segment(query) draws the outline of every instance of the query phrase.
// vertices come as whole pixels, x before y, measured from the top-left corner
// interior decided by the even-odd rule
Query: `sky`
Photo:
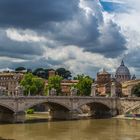
[[[140,49],[140,27],[139,29],[140,21],[140,0],[56,0],[6,0],[0,0],[0,69],[2,70],[15,69],[16,67],[23,66],[27,68],[35,69],[36,67],[52,68],[56,69],[60,67],[63,67],[71,71],[73,75],[79,74],[83,73],[90,76],[95,77],[97,72],[104,68],[110,73],[114,74],[116,69],[120,64],[122,59],[129,68],[132,75],[135,74],[140,78],[140,59],[139,55]]]

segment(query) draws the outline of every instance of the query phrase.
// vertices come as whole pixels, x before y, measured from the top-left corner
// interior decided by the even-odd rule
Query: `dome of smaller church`
[[[99,75],[111,75],[104,69],[97,74]]]

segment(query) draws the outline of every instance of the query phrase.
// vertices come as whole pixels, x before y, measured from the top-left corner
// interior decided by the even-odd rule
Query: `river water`
[[[0,124],[0,140],[140,140],[140,121],[133,120],[129,120],[109,119],[88,119],[90,120],[62,121],[45,122],[35,123],[15,124]]]

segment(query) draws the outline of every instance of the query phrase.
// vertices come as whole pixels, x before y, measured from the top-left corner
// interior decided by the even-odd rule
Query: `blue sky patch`
[[[100,1],[100,2],[102,5],[104,10],[108,12],[115,12],[113,11],[118,12],[122,12],[120,11],[124,10],[124,4],[116,3],[110,2],[106,2]]]

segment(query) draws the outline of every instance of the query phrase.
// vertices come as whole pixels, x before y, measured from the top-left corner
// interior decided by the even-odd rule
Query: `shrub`
[[[29,109],[25,112],[28,114],[34,114],[34,109]]]

